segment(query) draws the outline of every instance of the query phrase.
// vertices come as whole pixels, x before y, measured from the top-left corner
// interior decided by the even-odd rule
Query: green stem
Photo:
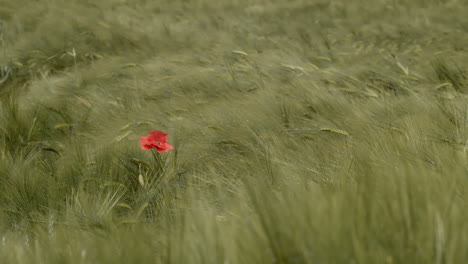
[[[165,172],[164,171],[164,163],[160,154],[154,149],[152,149],[152,152],[155,160],[158,166],[161,173]]]

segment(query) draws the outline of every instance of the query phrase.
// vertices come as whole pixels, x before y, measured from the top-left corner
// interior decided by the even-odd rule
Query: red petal
[[[143,150],[147,150],[155,147],[154,144],[153,144],[149,141],[147,137],[140,137],[140,143],[141,147]]]
[[[156,145],[157,151],[160,152],[166,152],[175,148],[171,145],[167,143],[163,143],[160,145]]]
[[[161,131],[152,131],[148,133],[147,137],[148,141],[153,142],[159,142],[164,143],[168,140],[169,136],[169,135]]]
[[[174,147],[167,143],[166,144],[167,139],[168,141],[169,135],[161,131],[150,131],[146,137],[140,137],[140,144],[142,149],[145,150],[156,148],[158,152],[165,152],[174,149]]]

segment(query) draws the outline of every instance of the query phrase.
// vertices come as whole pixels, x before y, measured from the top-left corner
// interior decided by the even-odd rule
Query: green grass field
[[[430,264],[468,264],[468,3],[464,0],[335,0],[255,0],[95,0],[0,0],[0,263],[39,264],[189,263],[252,264],[272,263],[353,264]],[[140,149],[140,137],[153,130],[166,131],[175,150],[160,153]]]

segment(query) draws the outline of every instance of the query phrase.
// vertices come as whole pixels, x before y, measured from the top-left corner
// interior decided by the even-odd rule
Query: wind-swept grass
[[[468,112],[467,103],[468,75],[466,2],[462,1],[292,1],[142,1],[0,1],[0,263],[384,263],[465,263],[468,259],[467,189],[468,185]],[[139,139],[153,129],[167,132],[175,150],[165,153],[140,150]]]

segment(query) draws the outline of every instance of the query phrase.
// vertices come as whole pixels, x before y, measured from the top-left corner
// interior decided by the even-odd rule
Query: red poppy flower
[[[141,148],[145,150],[156,148],[157,152],[165,152],[173,149],[175,148],[166,142],[168,140],[169,136],[169,135],[161,131],[150,131],[146,137],[140,137],[140,140]]]

